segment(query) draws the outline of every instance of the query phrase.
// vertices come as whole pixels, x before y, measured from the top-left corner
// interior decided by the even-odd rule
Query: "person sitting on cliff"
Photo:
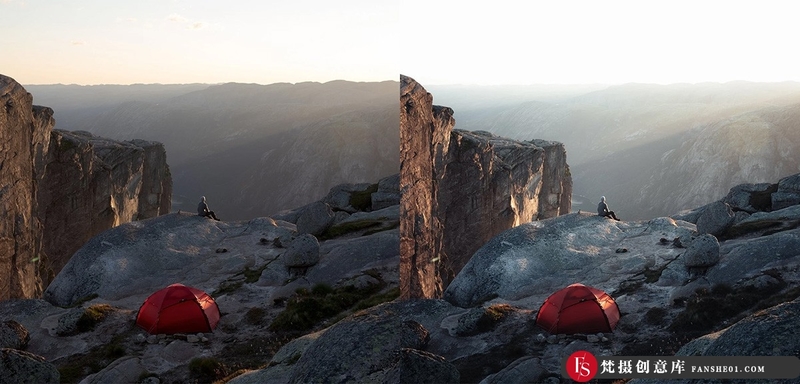
[[[598,206],[598,215],[600,216],[613,218],[614,220],[621,221],[616,216],[614,212],[609,210],[607,205],[605,196],[601,196],[601,198],[600,202]]]
[[[206,198],[205,196],[201,196],[201,200],[199,204],[198,205],[198,215],[205,217],[209,217],[215,220],[219,221],[214,212],[209,210],[208,206],[206,202]]]

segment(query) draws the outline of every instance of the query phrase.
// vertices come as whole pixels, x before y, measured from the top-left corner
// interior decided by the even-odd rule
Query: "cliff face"
[[[499,137],[483,131],[472,132],[456,130],[451,133],[450,145],[441,170],[442,176],[439,185],[438,205],[443,228],[444,258],[442,279],[446,287],[480,247],[497,234],[505,230],[533,220],[543,219],[569,213],[570,207],[571,183],[563,144],[545,141],[523,142]]]
[[[171,181],[164,148],[160,143],[142,141],[120,142],[95,137],[88,133],[53,130],[55,123],[52,109],[32,105],[32,96],[11,78],[0,75],[0,129],[3,139],[0,149],[0,213],[0,299],[38,296],[74,253],[92,236],[122,223],[167,213],[170,209]]]
[[[37,159],[41,162],[49,137],[47,118],[53,114],[51,110],[39,108],[35,114],[32,105],[32,96],[25,91],[23,87],[11,79],[0,75],[0,198],[0,300],[12,297],[30,297],[41,293],[42,287],[36,272],[38,255],[41,248],[41,230],[35,198],[38,178],[36,172]]]
[[[538,141],[523,142],[502,138],[483,131],[471,132],[452,129],[455,124],[451,108],[432,106],[432,96],[413,79],[401,75],[400,117],[401,153],[401,290],[403,297],[440,297],[442,288],[454,278],[476,250],[499,232],[529,221],[570,213],[572,184],[563,143]]]
[[[441,170],[449,143],[451,130],[455,123],[452,117],[453,110],[432,105],[432,96],[420,85],[410,78],[401,75],[400,92],[400,188],[401,195],[400,212],[400,266],[399,270],[401,297],[405,299],[439,297],[443,291],[438,262],[442,251],[441,225],[437,200],[438,194],[437,180],[441,178]]]
[[[159,143],[141,141],[122,142],[96,137],[87,132],[79,131],[73,132],[53,130],[43,180],[38,196],[39,210],[43,213],[42,222],[44,228],[43,247],[48,262],[47,269],[57,274],[73,254],[87,241],[98,233],[126,222],[152,217],[168,213],[170,208],[171,179],[166,162],[164,146]],[[52,280],[53,275],[45,280]]]

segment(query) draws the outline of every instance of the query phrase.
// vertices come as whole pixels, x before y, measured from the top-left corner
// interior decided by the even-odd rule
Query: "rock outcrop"
[[[43,179],[40,184],[38,200],[43,223],[43,250],[47,257],[47,268],[57,274],[81,246],[94,236],[105,230],[124,223],[170,213],[171,179],[166,161],[165,149],[161,143],[139,140],[123,142],[96,137],[87,132],[79,131],[73,132],[53,130],[50,142]]]
[[[43,357],[26,352],[13,349],[0,349],[0,382],[7,383],[55,384],[60,382],[60,374],[54,365],[46,361]]]
[[[30,339],[29,332],[19,323],[13,320],[10,320],[0,323],[0,348],[9,348],[23,350],[27,345]]]
[[[331,210],[324,199],[286,213],[276,220],[266,217],[239,222],[216,221],[187,213],[173,213],[150,219],[125,223],[96,235],[78,250],[44,293],[44,298],[55,305],[69,306],[89,297],[97,296],[105,300],[120,300],[134,303],[145,298],[155,290],[178,281],[211,292],[217,287],[241,282],[228,282],[229,275],[248,269],[261,273],[250,278],[260,287],[277,287],[267,296],[285,299],[294,294],[297,288],[309,288],[320,283],[331,285],[357,283],[361,270],[394,271],[384,274],[383,281],[394,281],[398,263],[398,205],[368,212],[356,211],[326,227],[320,238],[300,231],[302,217],[309,207],[323,207],[327,212]],[[348,188],[338,186],[331,189],[330,196]],[[367,202],[371,201],[369,193],[360,196]]]
[[[800,205],[800,173],[782,178],[776,183],[741,184],[733,187],[724,198],[689,211],[670,216],[677,220],[683,220],[697,224],[697,228],[700,233],[709,233],[717,237],[726,238],[734,238],[748,233],[779,230],[800,224],[800,217],[798,205]]]
[[[275,335],[297,336],[297,331],[274,331],[266,326],[289,307],[299,292],[316,293],[334,289],[339,293],[329,295],[324,305],[332,305],[357,293],[366,299],[387,301],[398,296],[399,234],[397,229],[399,204],[370,212],[357,211],[335,223],[330,233],[318,241],[312,234],[297,234],[296,224],[264,217],[242,222],[215,221],[188,213],[172,213],[154,218],[126,223],[105,231],[91,239],[74,255],[44,293],[45,300],[37,299],[0,301],[0,340],[8,339],[12,346],[24,337],[14,327],[4,330],[3,321],[12,320],[31,330],[28,351],[42,356],[70,374],[64,382],[139,382],[144,375],[158,376],[161,382],[209,381],[205,378],[193,377],[188,367],[194,358],[209,357],[224,361],[230,356],[255,361],[272,357],[277,341]],[[178,281],[212,294],[222,312],[219,325],[213,333],[175,337],[148,335],[134,325],[136,311],[147,297],[158,289]],[[415,377],[414,364],[447,366],[447,362],[429,358],[423,353],[404,353],[401,348],[421,346],[418,342],[405,338],[378,359],[387,368],[382,377]],[[91,330],[82,329],[81,320],[92,307],[110,306],[114,309]],[[121,354],[104,358],[89,368],[72,359],[106,350],[110,344]],[[254,382],[287,382],[287,376],[272,371],[268,374],[281,379],[257,377]],[[399,336],[392,321],[381,335]],[[292,352],[284,365],[300,363]],[[319,308],[315,303],[300,303],[313,311]],[[330,356],[325,362],[333,364],[340,356]],[[286,247],[275,246],[275,239],[282,239]],[[407,336],[419,339],[410,327]],[[358,226],[363,222],[371,223],[366,229]],[[384,338],[377,338],[374,345],[385,342]],[[372,201],[367,193],[363,201]],[[343,232],[340,228],[355,225]],[[446,373],[457,372],[451,367]]]
[[[319,259],[319,244],[317,238],[310,234],[305,233],[299,236],[291,241],[283,257],[283,262],[286,267],[291,268],[299,268],[312,266],[318,263]]]
[[[211,292],[228,277],[211,277],[226,273],[232,274],[257,264],[266,264],[279,273],[282,281],[288,280],[289,276],[282,263],[270,263],[278,258],[273,249],[265,247],[257,248],[257,252],[242,252],[242,244],[259,244],[260,237],[271,240],[293,230],[293,225],[280,226],[268,218],[260,218],[245,222],[224,222],[211,220],[194,214],[174,213],[147,220],[126,223],[95,236],[76,253],[44,293],[44,298],[55,305],[68,306],[95,295],[106,300],[121,300],[140,301],[156,290],[178,281]],[[216,253],[216,249],[227,249],[225,253]]]
[[[446,287],[480,247],[500,232],[527,222],[566,214],[570,212],[571,183],[563,144],[539,140],[524,142],[502,138],[483,131],[469,132],[455,129],[451,135],[450,144],[441,171],[438,196],[439,217],[444,228],[442,238],[444,250],[443,282]]]
[[[731,326],[721,331],[693,341],[679,350],[675,355],[718,356],[797,356],[800,351],[800,298],[753,314]]]
[[[440,268],[443,245],[441,233],[443,229],[438,202],[438,181],[441,177],[442,166],[449,146],[450,134],[455,123],[452,109],[433,105],[433,97],[419,84],[411,78],[401,75],[400,88],[400,188],[401,195],[400,214],[400,264],[401,298],[428,298],[439,297],[443,290]]]
[[[171,180],[163,144],[139,140],[120,142],[99,138],[85,132],[72,132],[53,130],[55,123],[52,109],[32,105],[32,96],[13,79],[0,75],[0,134],[4,139],[0,147],[0,213],[0,299],[38,296],[74,253],[89,239],[102,231],[122,223],[167,213],[170,209]]]
[[[47,150],[53,111],[46,108],[33,108],[31,95],[13,79],[0,75],[0,158],[0,300],[12,297],[31,297],[42,293],[42,283],[37,273],[41,250],[41,228],[40,217],[36,201],[37,183],[41,178],[40,167]]]
[[[438,298],[443,288],[456,276],[477,249],[495,235],[506,229],[534,220],[570,213],[572,184],[563,144],[538,140],[522,142],[498,137],[484,131],[468,132],[454,129],[453,109],[433,105],[432,96],[415,80],[401,75],[400,99],[401,171],[400,176],[401,206],[401,276],[403,297]]]
[[[423,349],[429,340],[428,331],[418,322],[411,320],[403,321],[400,317],[384,316],[377,316],[364,313],[356,315],[354,319],[338,323],[331,328],[332,332],[324,332],[302,355],[297,362],[292,376],[289,382],[298,383],[319,382],[328,379],[338,382],[386,382],[386,375],[396,356],[403,348]],[[329,354],[332,348],[345,353],[339,354]]]
[[[668,247],[653,247],[662,238],[674,238],[692,234],[696,228],[692,224],[664,218],[659,218],[646,222],[621,222],[586,213],[575,213],[548,220],[526,223],[499,234],[478,250],[445,292],[445,299],[458,306],[469,307],[497,298],[505,300],[518,300],[526,297],[539,296],[543,299],[553,291],[553,287],[563,287],[578,282],[612,292],[629,275],[647,269],[663,269],[676,261],[683,253],[684,249]],[[664,285],[682,285],[690,276],[685,269],[662,271]],[[621,254],[615,251],[623,248],[629,250]],[[671,273],[679,274],[676,279],[669,278]]]

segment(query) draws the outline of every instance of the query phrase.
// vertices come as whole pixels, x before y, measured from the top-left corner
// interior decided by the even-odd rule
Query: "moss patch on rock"
[[[369,228],[380,226],[383,222],[379,220],[359,220],[336,225],[332,226],[319,236],[319,240],[325,240],[335,238],[350,233],[352,233]]]
[[[76,324],[78,333],[87,332],[93,330],[95,326],[105,318],[107,314],[113,311],[113,307],[107,304],[95,304],[86,308]]]

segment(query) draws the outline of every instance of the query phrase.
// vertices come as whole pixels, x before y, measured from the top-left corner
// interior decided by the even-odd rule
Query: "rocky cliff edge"
[[[543,219],[569,213],[571,206],[572,182],[563,144],[541,140],[519,141],[499,137],[484,131],[471,132],[454,129],[453,109],[433,105],[433,96],[412,78],[401,75],[400,94],[400,154],[401,158],[400,189],[402,193],[401,208],[401,281],[404,298],[440,298],[443,290],[461,270],[477,249],[501,231],[534,220]]]
[[[122,142],[95,137],[86,132],[68,132],[54,129],[53,109],[32,105],[33,97],[13,79],[0,74],[0,131],[3,141],[0,147],[0,257],[0,299],[38,296],[78,249],[94,235],[122,223],[169,213],[172,184],[164,147],[160,143],[137,140]]]

